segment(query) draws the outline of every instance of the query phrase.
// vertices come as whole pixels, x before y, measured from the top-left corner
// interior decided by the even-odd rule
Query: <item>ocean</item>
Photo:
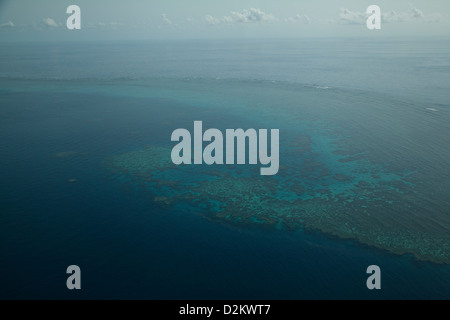
[[[1,299],[387,299],[450,299],[450,41],[446,39],[320,39],[250,40],[184,40],[128,42],[4,43],[0,45],[0,174]],[[280,129],[280,169],[275,176],[260,176],[259,165],[175,165],[170,161],[171,133],[178,128],[193,130],[193,122],[201,119],[205,128],[231,129]],[[66,267],[77,264],[81,269],[82,290],[66,290]],[[381,270],[381,290],[368,290],[366,268],[377,264]]]

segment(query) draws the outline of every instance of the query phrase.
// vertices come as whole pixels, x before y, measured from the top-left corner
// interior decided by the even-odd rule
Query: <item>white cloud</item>
[[[413,18],[424,18],[425,16],[422,11],[416,8],[416,7],[412,7],[414,8],[411,8],[410,12],[410,16]]]
[[[58,24],[51,18],[44,18],[43,21],[44,24],[49,27],[58,27]]]
[[[426,15],[419,9],[413,6],[409,11],[403,12],[390,11],[381,13],[381,18],[382,22],[387,23],[412,22],[437,22],[441,19],[441,15],[436,13],[432,14]],[[346,8],[341,8],[339,15],[341,23],[348,24],[365,24],[366,20],[371,15],[364,12],[352,11]]]
[[[340,21],[344,23],[351,24],[363,24],[366,22],[367,18],[369,15],[364,12],[365,13],[361,12],[352,11],[346,8],[341,8],[339,13]]]
[[[227,23],[232,24],[234,22],[232,17],[228,16],[226,16],[221,19],[224,23]]]
[[[205,15],[204,21],[209,25],[217,25],[223,23],[229,24],[238,23],[257,23],[267,21],[273,21],[278,20],[271,14],[269,14],[257,8],[252,8],[248,9],[244,9],[240,12],[232,11],[229,13],[232,15],[225,16],[222,18],[217,18],[210,15]]]
[[[208,25],[216,25],[221,23],[222,22],[218,19],[210,15],[206,15],[204,19]]]
[[[311,20],[309,16],[304,14],[302,15],[298,14],[293,17],[288,17],[290,18],[285,19],[285,21],[290,22],[300,22],[306,24],[312,23],[311,22]]]
[[[171,25],[172,23],[172,21],[168,18],[166,14],[162,14],[161,16],[163,20],[166,24]]]
[[[441,19],[441,15],[436,13],[425,15],[419,8],[413,7],[407,12],[402,12],[398,13],[394,11],[392,11],[382,14],[382,21],[387,22],[410,22],[414,21],[431,22],[437,22]]]
[[[10,28],[15,27],[15,25],[12,21],[8,21],[8,22],[1,24],[0,23],[0,28]]]
[[[232,11],[231,13],[231,17],[233,22],[248,23],[252,23],[264,21],[268,21],[275,20],[274,16],[270,14],[268,14],[261,10],[256,8],[251,8],[249,9],[245,9],[244,8],[242,12],[236,12]]]

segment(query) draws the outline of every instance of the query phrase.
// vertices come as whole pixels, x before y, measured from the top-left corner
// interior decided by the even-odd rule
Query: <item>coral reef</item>
[[[171,161],[169,147],[153,146],[115,156],[106,160],[107,166],[117,172],[129,174],[144,187],[152,192],[154,202],[168,207],[178,201],[186,201],[205,210],[200,210],[210,218],[238,225],[255,225],[294,230],[302,228],[317,230],[343,238],[354,239],[366,244],[398,254],[412,254],[419,259],[448,264],[450,260],[450,236],[446,230],[441,230],[428,223],[423,215],[415,214],[414,208],[419,206],[411,184],[401,176],[386,172],[380,168],[366,163],[362,160],[353,160],[345,164],[353,169],[350,173],[347,167],[331,167],[322,162],[317,154],[312,151],[310,137],[304,135],[293,139],[290,145],[295,146],[285,151],[283,168],[278,175],[271,177],[262,177],[257,174],[251,175],[242,167],[212,166],[176,166]]]

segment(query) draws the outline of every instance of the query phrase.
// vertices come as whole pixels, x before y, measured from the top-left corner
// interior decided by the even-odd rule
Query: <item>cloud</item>
[[[269,14],[257,8],[252,8],[248,9],[243,9],[241,12],[231,11],[229,15],[222,18],[217,18],[208,14],[204,17],[204,21],[209,25],[216,25],[224,23],[226,24],[241,23],[258,23],[266,21],[271,21],[278,20],[271,14]]]
[[[366,21],[369,15],[364,12],[365,13],[361,12],[352,11],[346,8],[341,8],[340,11],[339,15],[340,19],[341,22],[347,24],[364,24]]]
[[[44,17],[43,22],[47,27],[52,27],[50,28],[57,27],[58,27],[58,24],[51,18],[45,18]]]
[[[8,22],[1,24],[0,23],[0,28],[10,28],[15,27],[15,25],[12,21],[8,21]]]
[[[403,12],[390,11],[386,12],[381,11],[381,18],[382,22],[387,23],[414,22],[437,22],[441,20],[441,15],[436,13],[425,15],[423,11],[413,6],[409,11]],[[371,15],[364,12],[352,11],[346,8],[341,8],[339,14],[340,22],[346,24],[365,24],[367,19]]]
[[[285,19],[285,21],[290,22],[300,22],[306,24],[310,24],[311,22],[311,20],[309,16],[304,14],[302,15],[298,14],[293,17],[288,17],[290,18]]]
[[[410,16],[413,18],[424,18],[425,16],[422,11],[416,8],[416,7],[412,7],[414,8],[411,8],[410,12]]]
[[[103,22],[99,22],[93,27],[98,27],[102,29],[111,29],[115,30],[121,27],[125,26],[125,24],[120,22],[109,22],[107,23]]]
[[[166,24],[171,25],[172,23],[172,21],[168,18],[166,14],[162,14],[161,16],[163,20]]]
[[[216,25],[221,23],[222,22],[218,19],[210,15],[206,15],[204,19],[208,25]]]
[[[397,13],[398,12],[392,11],[382,14],[382,22],[411,22],[415,21],[430,22],[437,22],[441,19],[441,15],[437,13],[426,15],[419,9],[413,6],[409,11]]]
[[[256,8],[251,8],[249,9],[245,9],[244,8],[242,12],[236,12],[232,11],[231,13],[231,17],[233,22],[244,23],[254,23],[264,21],[268,21],[275,20],[274,16],[270,14],[268,14],[261,10]]]
[[[225,23],[232,24],[234,21],[232,17],[228,16],[224,16],[221,20],[222,21]]]

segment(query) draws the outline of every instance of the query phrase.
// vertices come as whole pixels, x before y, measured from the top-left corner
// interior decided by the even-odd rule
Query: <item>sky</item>
[[[328,37],[380,36],[395,37],[436,36],[450,36],[450,1],[446,0],[369,0],[228,0],[125,0],[35,0],[0,0],[0,41],[78,41],[158,39],[180,39],[265,38]],[[368,30],[366,26],[366,10],[369,5],[379,5],[382,14],[381,30]],[[66,12],[68,5],[78,5],[81,10],[81,30],[67,30],[66,21],[69,16]]]

